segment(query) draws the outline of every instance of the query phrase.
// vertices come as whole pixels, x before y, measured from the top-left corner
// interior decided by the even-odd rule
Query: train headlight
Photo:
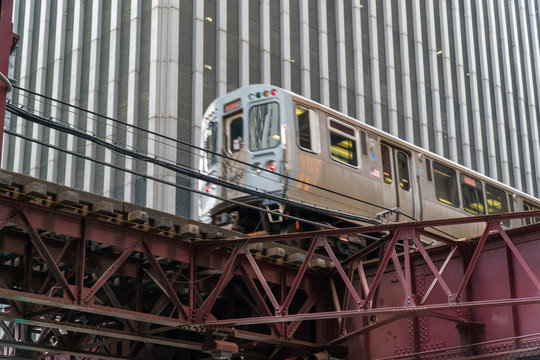
[[[273,89],[272,88],[271,93],[273,96],[277,95],[277,90]]]
[[[256,162],[258,163],[253,164],[253,167],[256,174],[260,174],[262,171],[262,164],[260,162]]]
[[[273,160],[271,160],[266,163],[266,166],[269,170],[274,171],[277,169],[277,163]]]

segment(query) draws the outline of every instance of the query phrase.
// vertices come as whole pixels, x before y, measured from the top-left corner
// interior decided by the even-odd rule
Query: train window
[[[217,121],[210,121],[204,130],[204,147],[207,151],[206,156],[207,167],[215,165],[217,162],[217,143],[218,125]]]
[[[229,135],[230,139],[229,146],[229,150],[232,152],[236,152],[240,151],[242,145],[243,137],[243,117],[238,117],[234,119],[229,123]]]
[[[486,197],[488,210],[488,214],[495,214],[508,212],[508,205],[506,193],[502,190],[498,188],[492,186],[486,183]],[[504,226],[509,226],[510,224],[509,220],[503,220],[502,222]]]
[[[311,136],[310,124],[309,115],[309,111],[306,109],[297,106],[296,113],[298,129],[298,136],[299,146],[304,149],[312,151]]]
[[[397,173],[399,177],[399,184],[402,190],[409,191],[410,187],[409,172],[408,158],[406,154],[402,152],[398,151],[397,154]]]
[[[385,183],[390,184],[393,182],[392,177],[392,173],[390,156],[390,152],[388,147],[383,145],[381,145],[381,156],[383,175],[383,179]]]
[[[433,173],[435,190],[437,199],[443,203],[457,207],[459,207],[459,199],[457,182],[456,171],[444,165],[437,162],[433,161]]]
[[[460,175],[462,195],[464,210],[472,214],[477,215],[485,214],[485,209],[482,183],[478,180],[463,174]]]
[[[366,133],[363,131],[361,131],[361,147],[362,155],[368,156],[367,144],[367,140]]]
[[[330,139],[331,157],[336,160],[354,166],[358,166],[357,151],[357,134],[355,129],[346,125],[333,120],[329,120]]]
[[[432,172],[431,161],[428,159],[426,159],[426,164],[427,180],[430,182],[432,182]]]
[[[526,211],[535,211],[540,210],[540,208],[537,207],[532,205],[525,202],[523,202],[523,210]],[[539,223],[540,221],[540,217],[536,217],[534,218],[524,218],[524,221],[525,225],[529,225],[535,223]]]
[[[296,108],[297,136],[298,146],[302,149],[316,153],[320,153],[320,142],[318,120],[317,113],[313,110],[299,106],[297,106]]]
[[[249,148],[253,151],[271,148],[278,146],[281,139],[280,133],[279,112],[279,107],[277,103],[267,103],[254,106],[250,109],[249,116]]]

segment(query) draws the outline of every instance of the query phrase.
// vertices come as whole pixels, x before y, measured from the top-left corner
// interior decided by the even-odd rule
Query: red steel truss
[[[170,358],[214,356],[240,354],[247,358],[277,358],[325,351],[334,357],[347,358],[346,352],[368,358],[424,358],[473,356],[477,358],[535,353],[540,347],[540,283],[537,263],[540,253],[540,223],[509,230],[501,226],[501,220],[540,216],[540,211],[442,220],[391,224],[259,237],[230,238],[220,240],[180,236],[174,230],[164,231],[109,215],[101,216],[81,207],[70,207],[57,203],[50,198],[33,198],[12,189],[4,189],[0,201],[0,297],[5,304],[0,315],[0,332],[4,355],[69,354],[97,358],[144,358],[157,353]],[[310,244],[302,262],[293,264],[263,255],[251,244],[278,244],[296,239],[308,239]],[[380,234],[379,239],[347,259],[338,259],[329,244],[331,238]],[[439,234],[442,227],[465,226],[473,223],[484,224],[484,230],[475,238],[455,240]],[[313,257],[327,260],[333,265],[328,269],[311,267]],[[439,245],[425,245],[433,240]]]

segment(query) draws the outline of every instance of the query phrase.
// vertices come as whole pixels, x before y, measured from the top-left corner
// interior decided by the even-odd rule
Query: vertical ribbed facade
[[[20,87],[81,107],[71,108],[24,91],[14,91],[10,97],[14,103],[133,150],[188,167],[197,163],[199,155],[187,146],[146,133],[145,129],[189,143],[197,143],[200,119],[206,106],[218,95],[250,83],[268,83],[291,90],[538,197],[540,189],[540,38],[540,19],[537,2],[520,0],[419,0],[401,1],[379,0],[212,0],[202,1],[172,0],[134,1],[60,0],[14,1],[14,29],[21,37],[18,48],[12,57],[10,75]],[[72,152],[67,153],[6,135],[1,167],[168,212],[189,215],[191,196],[187,188],[194,186],[190,179],[136,159],[120,155],[83,140],[6,115],[6,128]],[[167,184],[150,180],[141,174],[165,180]],[[98,162],[86,161],[75,154],[96,158]]]

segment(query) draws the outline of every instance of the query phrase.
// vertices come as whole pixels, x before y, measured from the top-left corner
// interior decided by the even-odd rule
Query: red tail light
[[[272,171],[275,171],[277,168],[277,163],[273,160],[271,160],[266,163],[268,169]]]

